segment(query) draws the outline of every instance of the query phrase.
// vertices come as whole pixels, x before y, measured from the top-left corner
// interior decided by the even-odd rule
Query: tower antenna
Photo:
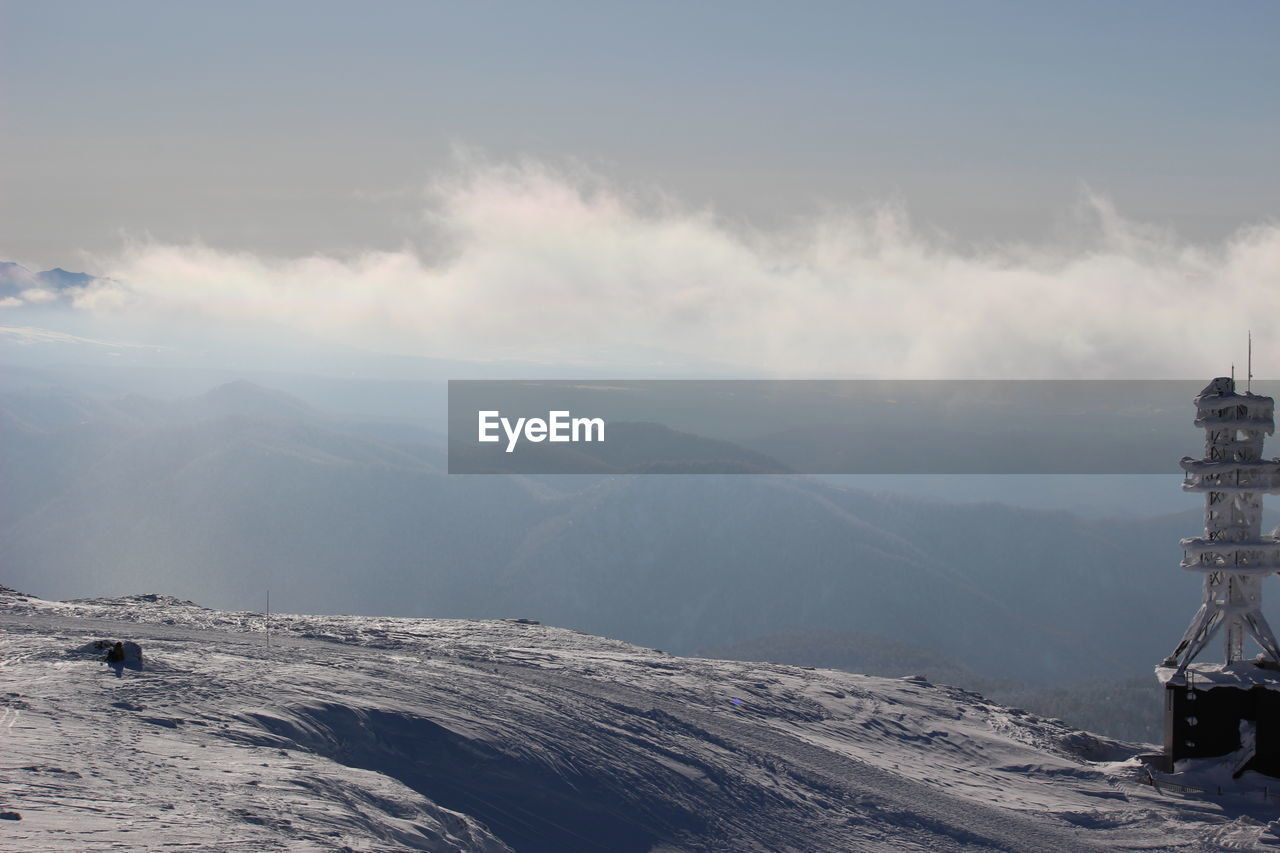
[[[1252,367],[1252,358],[1251,354],[1252,350],[1251,341],[1251,330],[1248,330],[1248,350],[1247,373],[1247,385],[1246,387],[1247,393],[1251,393]]]

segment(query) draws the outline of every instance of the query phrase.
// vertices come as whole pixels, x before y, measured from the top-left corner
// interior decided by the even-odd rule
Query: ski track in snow
[[[216,612],[157,595],[63,604],[0,593],[0,811],[19,812],[21,820],[0,820],[0,851],[263,851],[282,850],[579,851],[1093,851],[1280,850],[1280,838],[1268,828],[1280,808],[1242,796],[1201,798],[1160,793],[1142,784],[1135,746],[1094,737],[946,686],[776,665],[680,658],[606,639],[515,620],[483,621],[280,615],[272,617],[269,647],[262,614]],[[136,640],[144,647],[144,667],[116,672],[82,648],[98,639]]]

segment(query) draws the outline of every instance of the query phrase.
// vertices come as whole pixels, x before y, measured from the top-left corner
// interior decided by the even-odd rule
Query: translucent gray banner
[[[1208,383],[1204,380],[700,380],[536,381],[450,380],[448,454],[450,474],[734,474],[787,473],[820,474],[1177,474],[1181,456],[1201,456],[1205,434],[1195,427],[1192,400]],[[1252,393],[1274,396],[1280,382],[1252,380]]]

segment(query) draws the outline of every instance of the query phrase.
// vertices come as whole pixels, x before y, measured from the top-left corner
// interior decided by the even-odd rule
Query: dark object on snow
[[[16,821],[21,820],[21,814],[15,811],[0,811],[0,819]]]
[[[127,641],[98,640],[75,651],[82,652],[104,652],[99,659],[105,662],[115,670],[117,677],[122,677],[124,669],[143,670],[143,658],[141,646],[137,642]]]
[[[76,651],[106,651],[102,659],[109,663],[121,663],[140,668],[143,661],[142,648],[138,643],[130,641],[119,641],[99,640]]]

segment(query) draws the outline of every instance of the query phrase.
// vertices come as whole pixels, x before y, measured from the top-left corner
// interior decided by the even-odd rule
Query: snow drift
[[[664,851],[724,851],[1212,849],[1222,838],[1244,848],[1267,843],[1267,805],[1163,796],[1145,784],[1134,746],[1106,740],[918,678],[888,679],[767,664],[687,659],[525,620],[479,621],[273,615],[269,628],[262,614],[220,612],[162,596],[56,603],[0,592],[0,627],[7,633],[0,673],[0,729],[5,741],[0,807],[20,815],[0,828],[5,850],[80,851],[167,846],[188,850]],[[146,646],[147,666],[120,677],[76,650],[100,636],[127,637]]]

